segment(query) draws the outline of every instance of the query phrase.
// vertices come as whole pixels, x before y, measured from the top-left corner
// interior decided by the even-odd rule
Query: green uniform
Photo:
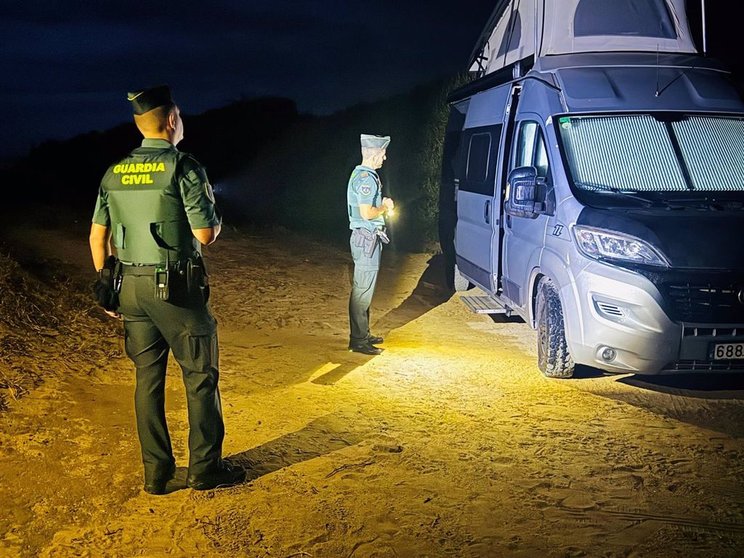
[[[373,251],[365,250],[365,238],[363,232],[376,230],[385,226],[384,216],[380,215],[369,221],[360,215],[359,204],[368,204],[375,207],[381,206],[382,194],[382,186],[378,175],[373,169],[360,165],[355,168],[350,177],[347,189],[347,199],[349,226],[352,231],[350,239],[350,247],[354,263],[354,272],[352,288],[349,303],[350,331],[350,345],[358,345],[363,343],[370,337],[369,320],[369,311],[375,288],[381,259],[382,243],[375,238]]]
[[[186,261],[195,261],[200,255],[201,246],[190,229],[214,227],[219,224],[212,191],[203,167],[190,155],[180,152],[169,141],[147,138],[129,156],[109,168],[101,183],[93,223],[110,228],[117,256],[124,263],[119,310],[124,319],[126,352],[136,365],[135,409],[146,479],[166,476],[175,464],[164,411],[166,365],[170,349],[181,367],[187,395],[189,426],[189,476],[207,475],[220,467],[224,430],[218,385],[218,347],[216,322],[209,310],[203,290],[185,288]],[[156,296],[156,270],[160,270],[159,279],[168,271],[168,297]]]
[[[384,216],[380,215],[370,221],[365,219],[360,215],[359,204],[367,204],[376,207],[381,205],[382,195],[382,186],[377,171],[359,164],[353,171],[350,177],[347,189],[347,203],[350,229],[365,228],[372,230],[385,226]]]

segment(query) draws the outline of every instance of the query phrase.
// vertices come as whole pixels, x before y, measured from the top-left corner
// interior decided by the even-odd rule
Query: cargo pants
[[[216,322],[202,298],[186,295],[177,301],[164,301],[155,297],[155,276],[151,273],[144,275],[124,275],[121,288],[119,310],[124,320],[126,353],[136,366],[135,407],[137,426],[146,480],[168,475],[175,463],[165,415],[165,381],[169,349],[181,367],[187,398],[189,430],[189,476],[200,476],[211,473],[219,467],[224,436],[224,427],[218,383],[218,344]]]
[[[381,259],[382,243],[376,240],[374,249],[370,255],[365,254],[364,248],[360,241],[359,234],[356,230],[352,230],[350,241],[351,252],[354,263],[354,269],[352,286],[349,304],[350,332],[350,345],[358,345],[364,343],[370,335],[369,320],[369,311],[376,284]]]

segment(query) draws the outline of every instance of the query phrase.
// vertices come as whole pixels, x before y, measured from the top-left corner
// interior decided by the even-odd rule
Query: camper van
[[[692,40],[683,0],[551,0],[499,2],[472,59],[471,70],[481,76],[452,94],[444,149],[442,187],[453,199],[454,284],[459,291],[478,286],[484,295],[461,297],[476,311],[520,316],[537,331],[537,366],[546,377],[570,378],[579,364],[610,372],[645,374],[693,372],[744,371],[744,103],[725,67],[699,53]]]

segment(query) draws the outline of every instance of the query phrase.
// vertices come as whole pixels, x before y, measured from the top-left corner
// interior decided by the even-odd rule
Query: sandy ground
[[[51,378],[0,416],[0,556],[62,557],[66,556],[379,557],[601,556],[605,557],[742,556],[744,550],[744,382],[739,376],[654,380],[589,372],[569,381],[543,379],[535,366],[535,334],[525,323],[470,314],[459,299],[441,288],[439,256],[387,253],[372,311],[375,333],[385,334],[385,353],[373,358],[346,352],[350,259],[345,250],[303,240],[287,233],[253,236],[228,230],[206,254],[212,270],[213,308],[220,322],[221,384],[227,432],[224,454],[254,468],[256,479],[239,487],[199,493],[185,488],[157,498],[141,492],[141,470],[132,409],[133,372],[127,359],[117,359],[91,373],[69,371]],[[81,276],[90,275],[85,235],[60,232],[28,231],[10,243],[21,248],[24,244]],[[171,368],[168,386],[168,417],[180,466],[186,463],[185,401],[178,369]]]

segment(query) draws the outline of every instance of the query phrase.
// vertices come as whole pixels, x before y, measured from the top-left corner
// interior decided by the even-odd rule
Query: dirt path
[[[157,498],[142,493],[132,406],[132,370],[127,360],[118,360],[91,376],[68,374],[66,379],[49,381],[0,417],[0,556],[76,556],[379,557],[618,556],[740,556],[744,551],[744,388],[740,377],[653,381],[595,374],[569,381],[549,381],[535,370],[534,334],[525,324],[469,314],[460,301],[439,289],[438,257],[388,253],[372,311],[377,333],[386,335],[385,353],[373,358],[346,352],[349,258],[344,250],[301,240],[287,233],[255,238],[230,231],[209,250],[214,289],[213,307],[221,326],[221,383],[227,430],[225,454],[255,468],[257,480],[235,488],[201,493],[185,489]],[[180,465],[185,463],[185,403],[178,371],[173,367],[168,384],[168,417]],[[88,265],[84,238],[69,235],[44,243],[45,232],[25,236],[39,251],[45,246],[72,270]]]

